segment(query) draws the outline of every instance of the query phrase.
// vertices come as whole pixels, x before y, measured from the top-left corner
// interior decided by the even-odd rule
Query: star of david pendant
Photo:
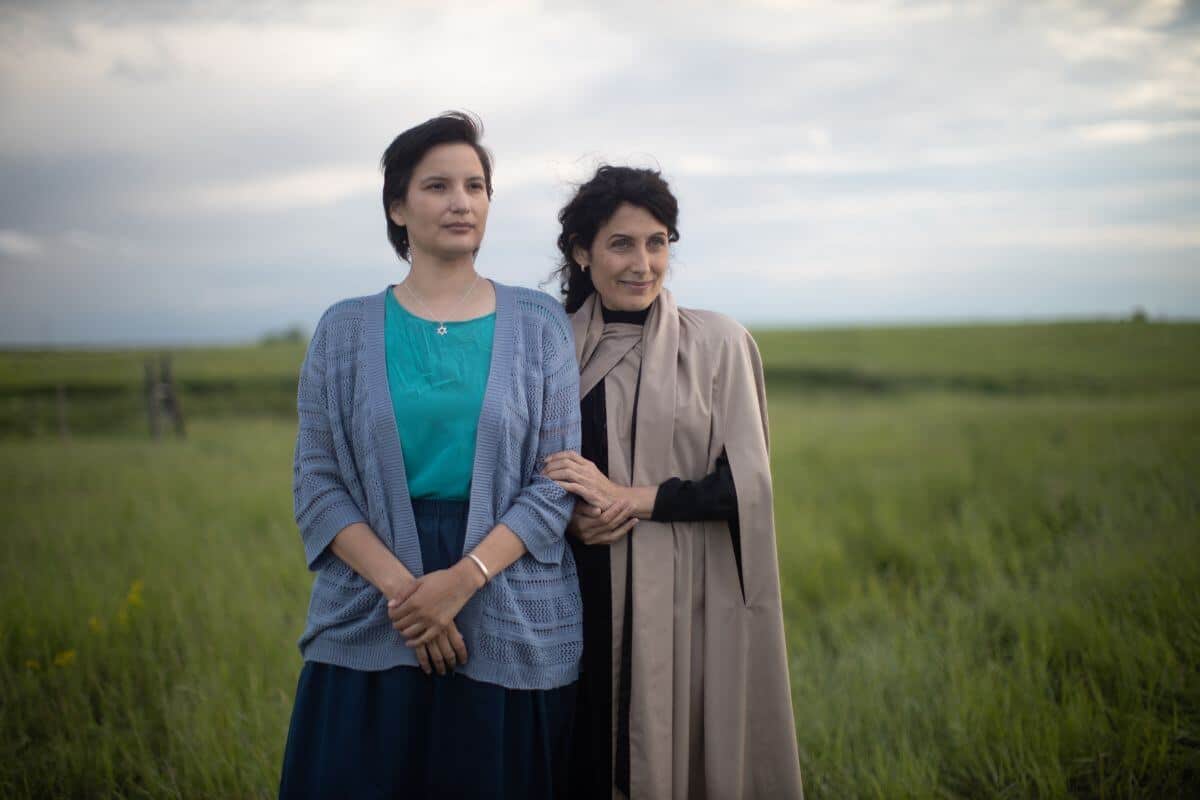
[[[441,336],[445,336],[448,332],[448,330],[444,323],[440,323],[436,330],[436,333]]]

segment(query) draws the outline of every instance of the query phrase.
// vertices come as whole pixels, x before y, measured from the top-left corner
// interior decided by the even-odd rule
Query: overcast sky
[[[406,274],[386,241],[377,159],[394,134],[448,108],[469,109],[481,115],[496,162],[495,193],[479,271],[506,282],[535,286],[554,268],[555,213],[578,182],[602,162],[659,166],[681,198],[681,233],[670,282],[681,304],[723,310],[752,325],[1124,315],[1137,305],[1156,315],[1200,317],[1200,4],[1176,2],[916,2],[526,3],[64,3],[0,3],[0,343],[112,343],[240,340],[296,321],[310,328],[323,308],[341,297],[375,291]]]

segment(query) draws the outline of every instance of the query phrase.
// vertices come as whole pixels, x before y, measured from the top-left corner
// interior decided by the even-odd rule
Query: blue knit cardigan
[[[455,620],[468,648],[468,662],[456,671],[474,679],[515,689],[549,689],[569,684],[577,678],[582,647],[582,606],[574,560],[563,536],[573,505],[572,497],[538,472],[549,453],[579,448],[580,430],[577,371],[571,329],[561,305],[544,293],[495,283],[496,305],[495,339],[477,434],[464,553],[474,547],[500,522],[511,528],[529,552],[499,574],[469,601]],[[417,664],[414,652],[389,624],[384,595],[332,553],[327,545],[348,524],[364,521],[415,577],[424,574],[398,431],[388,388],[384,339],[384,303],[386,291],[340,302],[325,311],[314,333],[301,370],[298,391],[299,426],[294,459],[294,509],[309,567],[316,572],[305,630],[299,643],[303,658],[368,671]]]

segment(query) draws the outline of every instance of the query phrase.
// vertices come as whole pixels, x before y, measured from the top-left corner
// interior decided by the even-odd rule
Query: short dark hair
[[[577,245],[589,251],[600,228],[611,218],[622,204],[628,204],[644,209],[667,228],[670,242],[678,241],[678,203],[667,182],[657,170],[621,166],[601,165],[591,179],[580,186],[573,197],[557,215],[562,229],[556,242],[561,255],[560,265],[554,274],[558,277],[565,308],[568,313],[576,311],[595,290],[590,275],[576,262],[573,251]]]
[[[384,176],[382,195],[388,238],[400,258],[409,262],[409,241],[406,227],[397,225],[391,219],[389,211],[393,202],[405,202],[414,169],[429,150],[441,144],[460,143],[468,144],[474,149],[482,164],[488,199],[493,195],[491,154],[480,143],[484,129],[478,117],[468,112],[448,111],[399,134],[386,149],[379,163]]]

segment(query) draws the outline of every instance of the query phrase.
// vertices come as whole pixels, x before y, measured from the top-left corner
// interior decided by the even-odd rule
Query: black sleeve
[[[604,381],[599,381],[581,402],[581,445],[580,452],[583,457],[592,461],[601,473],[608,474],[608,456],[606,410],[606,397]]]
[[[658,489],[651,519],[658,522],[724,520],[734,524],[738,522],[737,500],[733,477],[726,454],[722,452],[716,463],[714,472],[697,481],[688,481],[677,478],[672,478],[662,483]]]

